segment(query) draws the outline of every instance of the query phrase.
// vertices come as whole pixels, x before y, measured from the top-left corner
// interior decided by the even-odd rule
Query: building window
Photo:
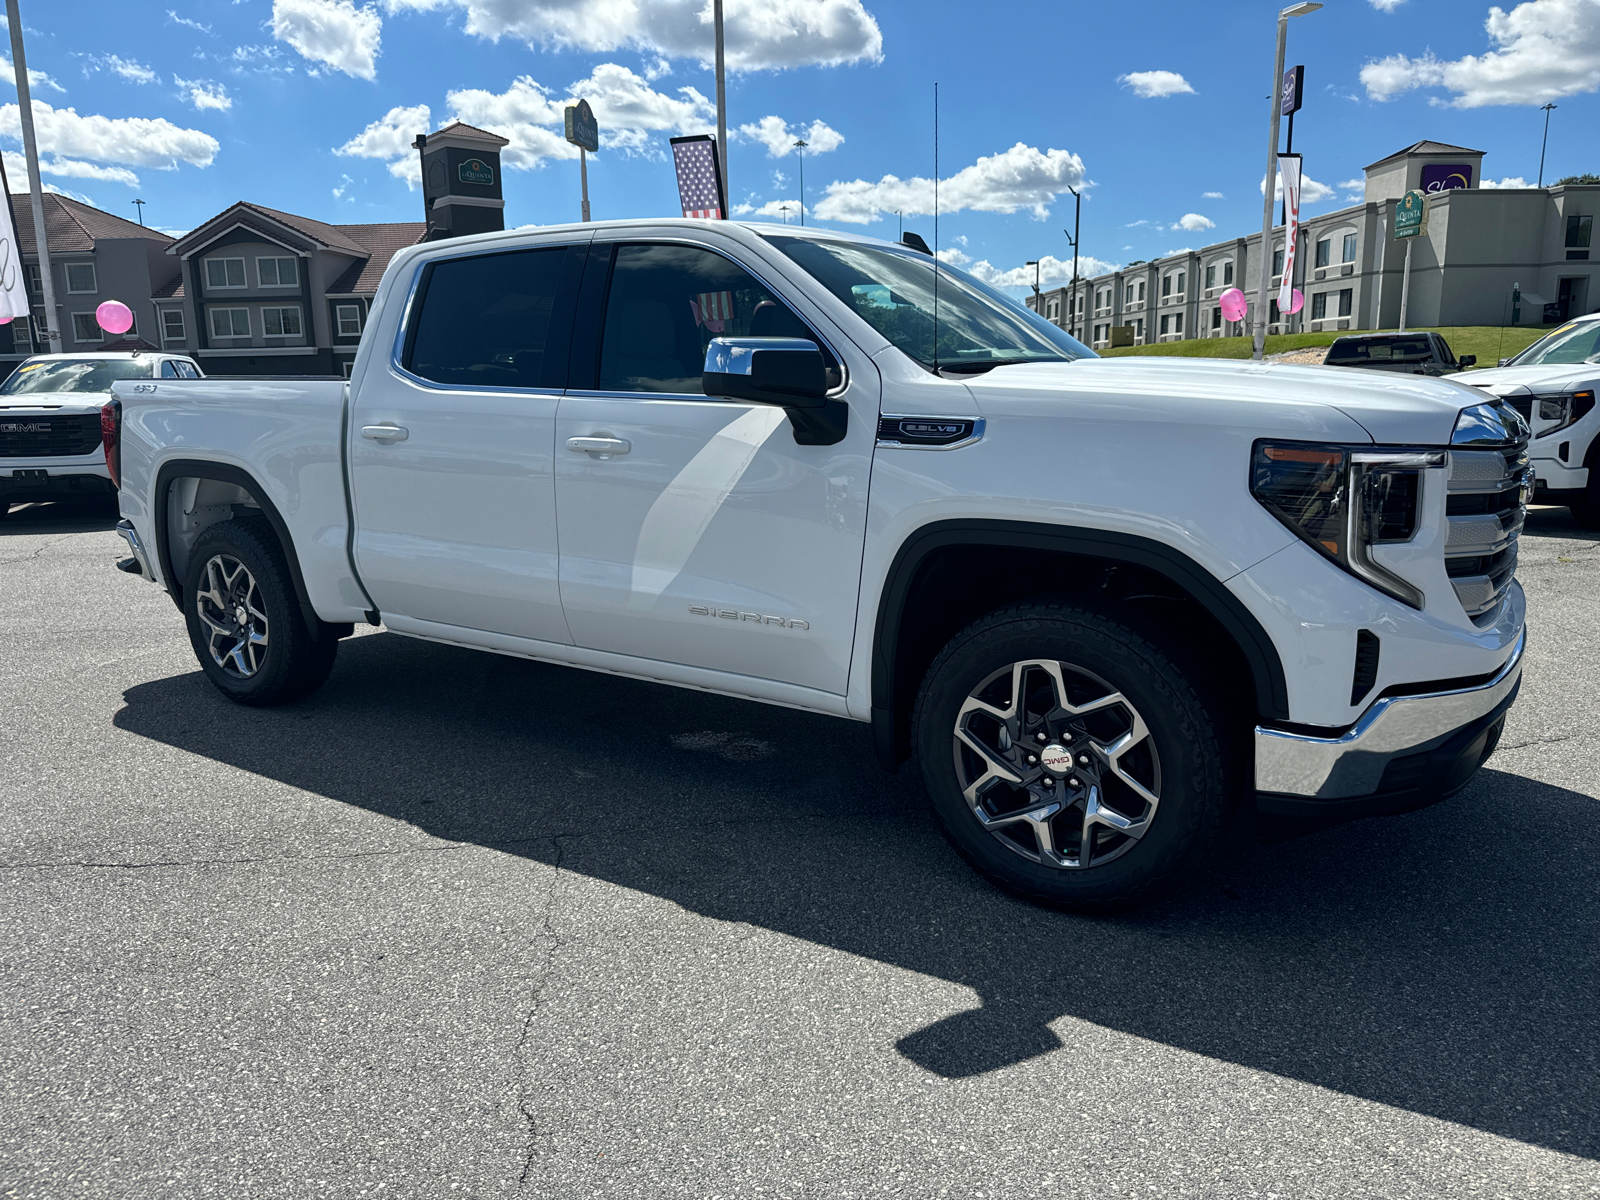
[[[1317,293],[1312,298],[1312,307],[1311,316],[1313,320],[1324,319],[1327,315],[1327,293]]]
[[[1220,330],[1222,326],[1222,313],[1220,307],[1213,307],[1211,311],[1211,328],[1214,330]]]
[[[1125,303],[1130,305],[1134,303],[1135,295],[1135,284],[1130,282],[1126,285],[1125,294]]]
[[[1565,247],[1567,248],[1566,259],[1570,261],[1580,261],[1589,259],[1589,248],[1591,244],[1593,217],[1588,215],[1569,215],[1567,219]]]
[[[26,264],[27,291],[31,295],[38,296],[42,294],[42,277],[39,263]]]
[[[261,287],[297,287],[299,283],[298,277],[297,260],[293,257],[257,257],[257,262],[259,282]]]
[[[1171,314],[1165,314],[1161,316],[1159,328],[1160,336],[1166,336],[1170,331]]]
[[[1136,338],[1142,341],[1145,335],[1144,324],[1143,318],[1138,318],[1133,321]]]
[[[1341,263],[1352,263],[1356,261],[1357,247],[1357,235],[1353,233],[1344,234]]]
[[[1276,298],[1269,301],[1269,324],[1279,323],[1280,315],[1278,304]]]
[[[186,335],[183,312],[179,309],[162,310],[162,335],[164,340],[183,341]]]
[[[1161,294],[1163,298],[1169,297],[1172,293],[1173,277],[1170,273],[1163,276],[1161,284]]]
[[[1314,266],[1318,268],[1324,268],[1330,265],[1331,255],[1331,238],[1324,238],[1316,242],[1315,249]]]
[[[342,363],[341,368],[343,377],[347,380],[351,378],[353,369],[353,360],[349,360]]]
[[[1143,303],[1146,298],[1146,280],[1140,280],[1137,284],[1137,301]]]
[[[1343,317],[1348,317],[1352,315],[1353,307],[1353,289],[1346,288],[1339,291],[1338,304],[1338,316]]]
[[[1231,286],[1234,281],[1234,264],[1232,260],[1226,260],[1223,265],[1223,287]]]
[[[303,337],[300,309],[296,307],[264,307],[262,311],[264,335],[268,337]]]
[[[102,330],[93,312],[72,314],[74,340],[78,342],[99,342],[103,340]]]
[[[1176,273],[1176,293],[1180,298],[1186,293],[1186,271],[1181,270]]]
[[[211,308],[210,313],[211,335],[218,338],[249,337],[251,333],[248,308]]]
[[[245,272],[245,260],[241,258],[215,258],[206,260],[207,287],[212,289],[243,288],[247,286]]]
[[[1285,250],[1281,247],[1274,249],[1272,260],[1272,275],[1275,277],[1281,277],[1283,271],[1285,255]]]
[[[1217,269],[1217,264],[1213,263],[1206,266],[1205,274],[1205,287],[1209,290],[1216,287]]]
[[[359,336],[362,331],[362,314],[360,305],[336,305],[336,316],[338,335],[342,337]]]
[[[65,273],[68,294],[91,294],[97,292],[97,284],[95,266],[92,262],[70,262],[65,264]]]
[[[1174,333],[1181,336],[1184,331],[1184,315],[1181,311],[1174,315]]]

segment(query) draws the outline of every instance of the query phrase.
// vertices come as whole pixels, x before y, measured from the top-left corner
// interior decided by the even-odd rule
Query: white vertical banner
[[[1290,311],[1294,287],[1294,269],[1298,236],[1300,190],[1301,186],[1301,161],[1299,155],[1278,155],[1278,162],[1286,210],[1284,266],[1277,300],[1280,317],[1286,317]]]
[[[26,319],[29,313],[25,276],[8,197],[0,197],[0,319]]]

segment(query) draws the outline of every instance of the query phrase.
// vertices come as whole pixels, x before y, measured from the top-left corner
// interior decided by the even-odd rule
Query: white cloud
[[[1210,191],[1203,193],[1202,198],[1220,200],[1226,198],[1222,192]]]
[[[180,160],[201,167],[210,165],[220,147],[216,139],[199,130],[186,129],[161,118],[110,118],[98,115],[81,116],[72,108],[55,109],[42,101],[33,100],[34,122],[40,151],[96,161],[173,170]],[[0,105],[0,137],[20,140],[20,122],[17,104]]]
[[[224,86],[215,82],[202,80],[187,80],[174,76],[174,83],[197,110],[211,109],[225,111],[231,109],[233,101],[228,95]]]
[[[957,249],[945,249],[938,253],[940,261],[965,270],[983,282],[998,288],[1031,290],[1035,280],[1035,267],[1020,266],[1005,270],[994,267],[987,259],[975,261]],[[1073,261],[1070,256],[1062,260],[1046,253],[1039,261],[1039,287],[1046,290],[1070,284],[1073,276]],[[1078,259],[1079,281],[1119,270],[1121,265],[1085,255]]]
[[[354,181],[348,174],[342,174],[339,185],[331,189],[333,197],[337,200],[345,198],[347,192]],[[350,202],[354,203],[354,197],[349,197]]]
[[[41,174],[67,178],[76,178],[121,183],[131,187],[139,186],[139,178],[134,172],[124,167],[108,167],[81,161],[56,157],[42,158],[39,163]],[[21,180],[20,188],[25,191],[27,186],[27,168],[24,154],[14,151],[4,151],[4,163],[8,178],[13,181]],[[71,196],[77,194],[62,192]]]
[[[1395,12],[1405,0],[1369,0],[1369,2],[1374,9],[1387,14]]]
[[[1440,60],[1428,52],[1415,59],[1399,53],[1365,64],[1359,75],[1371,99],[1383,101],[1415,88],[1441,87],[1454,95],[1449,101],[1433,100],[1463,109],[1502,104],[1533,105],[1600,88],[1600,0],[1528,0],[1508,11],[1492,6],[1483,25],[1495,49],[1481,55],[1468,55],[1456,60]]]
[[[1048,215],[1048,205],[1070,185],[1083,188],[1085,171],[1079,156],[1056,148],[1044,152],[1020,142],[1000,154],[981,158],[939,185],[939,209],[944,213],[967,210],[1011,213],[1024,208],[1040,219]],[[864,180],[837,181],[828,185],[826,197],[814,207],[818,218],[862,225],[876,220],[884,213],[899,211],[906,216],[929,215],[934,211],[934,181],[923,177],[904,179],[888,174],[876,182]]]
[[[1162,256],[1164,258],[1183,254],[1192,253],[1193,247],[1181,247],[1166,251]]]
[[[1342,181],[1335,185],[1339,190],[1345,190],[1364,191],[1365,185],[1364,179],[1360,178],[1353,178],[1345,181]]]
[[[748,204],[739,204],[734,207],[735,215],[769,219],[777,223],[785,220],[789,223],[799,224],[802,207],[798,198],[781,198],[764,203],[758,207]]]
[[[85,64],[85,75],[95,70],[107,70],[131,82],[142,84],[154,83],[158,77],[157,71],[134,60],[126,60],[114,54],[91,56]]]
[[[92,199],[88,196],[56,185],[47,181],[42,181],[42,189],[45,193],[61,195],[85,204],[93,204]],[[25,196],[29,194],[27,178],[25,174],[20,177],[11,174],[10,156],[8,151],[7,158],[8,181],[12,196]]]
[[[710,5],[699,0],[384,0],[386,10],[456,8],[465,12],[464,26],[467,33],[493,40],[510,36],[534,45],[598,52],[634,50],[660,58],[688,58],[707,63],[714,57]],[[728,69],[741,71],[881,61],[883,36],[876,21],[859,0],[725,0],[725,50]]]
[[[167,10],[167,16],[170,23],[189,28],[208,34],[212,34],[212,26],[188,18],[182,17],[172,10]]]
[[[407,182],[412,189],[420,187],[420,166],[417,155],[411,150],[416,134],[429,132],[432,128],[430,108],[426,105],[393,107],[382,117],[368,125],[362,132],[334,150],[337,155],[392,160],[388,168],[390,174]]]
[[[350,0],[274,0],[270,25],[274,38],[286,42],[307,59],[353,76],[370,80],[376,76],[376,59],[380,52],[382,19],[374,7],[356,8]]]
[[[1216,228],[1216,222],[1200,214],[1194,213],[1188,213],[1183,216],[1171,228],[1175,230],[1182,230],[1192,232],[1197,232]]]
[[[1302,174],[1300,193],[1302,205],[1315,204],[1335,196],[1335,189]],[[1274,201],[1281,201],[1283,196],[1282,179],[1281,175],[1276,175],[1274,181]],[[1265,191],[1265,178],[1257,189],[1264,195]]]
[[[1485,189],[1521,189],[1533,187],[1522,177],[1505,177],[1497,181],[1488,179],[1481,179],[1479,186]]]
[[[1129,85],[1137,95],[1143,98],[1155,98],[1181,94],[1194,94],[1194,89],[1180,73],[1163,70],[1127,73],[1119,77],[1119,81]]]
[[[786,122],[776,115],[769,115],[756,122],[739,126],[737,132],[744,138],[761,143],[766,147],[769,157],[784,157],[796,151],[795,140],[800,139],[807,141],[806,153],[808,157],[837,149],[846,139],[820,119],[814,120],[809,129],[801,127],[791,131]]]
[[[59,93],[64,93],[65,89],[46,73],[29,67],[28,78],[31,88],[48,88]],[[16,84],[15,68],[9,58],[0,57],[0,79],[14,88]]]

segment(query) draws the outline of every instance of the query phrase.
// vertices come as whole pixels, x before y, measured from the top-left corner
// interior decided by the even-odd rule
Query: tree
[[[1557,180],[1554,186],[1575,185],[1600,185],[1600,175],[1589,173],[1580,174],[1567,176]]]

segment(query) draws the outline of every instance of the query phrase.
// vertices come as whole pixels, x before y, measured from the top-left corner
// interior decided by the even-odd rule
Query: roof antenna
[[[938,376],[938,303],[939,263],[938,255],[939,241],[939,102],[938,93],[939,85],[936,80],[934,87],[934,235],[933,274],[933,351],[932,358],[934,375]]]

